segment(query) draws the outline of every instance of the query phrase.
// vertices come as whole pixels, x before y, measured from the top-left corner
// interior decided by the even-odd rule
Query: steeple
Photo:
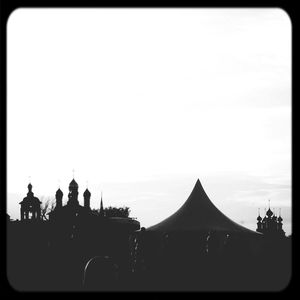
[[[101,192],[101,196],[100,209],[99,213],[100,217],[104,217],[104,212],[103,203],[102,194],[102,190]]]
[[[41,218],[41,209],[40,205],[42,202],[36,197],[35,197],[33,192],[32,191],[32,185],[29,181],[28,188],[28,192],[26,197],[19,203],[21,206],[20,212],[21,216],[21,221],[26,220],[40,220]]]
[[[257,221],[259,221],[259,223],[262,219],[260,215],[260,208],[258,208],[258,214]]]
[[[55,197],[56,199],[56,208],[58,208],[58,209],[62,207],[62,203],[63,193],[60,188],[56,191]]]
[[[69,192],[68,196],[69,200],[67,204],[70,205],[79,205],[78,198],[78,189],[79,187],[77,183],[74,178],[73,178],[69,185]]]
[[[273,213],[270,208],[270,200],[268,200],[269,202],[269,207],[266,213],[266,215],[269,217],[267,218],[272,218],[270,217],[274,214]]]
[[[283,224],[282,225],[281,210],[280,208],[278,214],[276,214],[276,210],[274,207],[272,212],[270,205],[270,199],[269,202],[269,207],[267,212],[265,208],[265,216],[262,220],[259,213],[257,220],[257,227],[256,231],[263,233],[265,235],[272,237],[284,237],[285,233],[282,228]]]
[[[88,189],[87,187],[84,193],[83,192],[84,202],[84,207],[88,209],[90,209],[90,200],[91,194],[89,190]]]
[[[257,219],[258,223],[257,221],[257,227],[256,231],[258,232],[262,232],[262,221],[261,223],[262,219],[260,215],[260,210],[258,207],[258,215]]]

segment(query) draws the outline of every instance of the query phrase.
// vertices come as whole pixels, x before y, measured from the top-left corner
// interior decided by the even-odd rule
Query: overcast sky
[[[102,190],[105,205],[130,206],[132,216],[137,218],[145,228],[160,221],[178,209],[188,197],[198,177],[214,204],[236,222],[255,230],[257,213],[260,206],[262,215],[271,198],[271,207],[281,208],[285,231],[291,232],[291,27],[288,15],[281,9],[18,9],[13,12],[7,23],[7,170],[8,212],[12,218],[19,218],[19,203],[26,194],[30,175],[35,195],[42,198],[53,198],[59,185],[64,193],[64,201],[67,201],[68,186],[75,168],[75,178],[79,185],[79,202],[84,203],[82,194],[87,186],[92,193],[91,206],[98,209]]]

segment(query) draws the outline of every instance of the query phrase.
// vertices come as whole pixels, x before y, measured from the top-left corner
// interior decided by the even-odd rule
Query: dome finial
[[[258,208],[258,215],[257,219],[260,223],[262,219],[260,215],[260,208]]]

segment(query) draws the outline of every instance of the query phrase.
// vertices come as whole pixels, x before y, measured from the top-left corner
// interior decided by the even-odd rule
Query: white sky
[[[264,208],[271,198],[271,206],[281,207],[286,231],[290,234],[291,208],[291,25],[288,15],[281,9],[18,9],[13,12],[7,23],[7,126],[8,213],[14,218],[19,218],[19,203],[26,194],[30,175],[34,193],[40,197],[53,197],[59,184],[67,201],[68,185],[72,178],[72,168],[79,184],[80,202],[87,183],[92,195],[91,206],[98,207],[102,189],[105,205],[130,206],[133,215],[146,227],[161,220],[177,210],[188,197],[198,177],[213,202],[232,219],[254,230],[258,207]]]

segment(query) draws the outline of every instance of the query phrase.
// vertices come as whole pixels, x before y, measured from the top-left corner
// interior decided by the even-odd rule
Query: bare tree
[[[49,198],[46,200],[44,202],[42,197],[41,202],[42,200],[41,209],[41,214],[42,220],[46,220],[46,221],[48,220],[48,216],[47,216],[49,212],[53,211],[55,207],[55,201]]]

